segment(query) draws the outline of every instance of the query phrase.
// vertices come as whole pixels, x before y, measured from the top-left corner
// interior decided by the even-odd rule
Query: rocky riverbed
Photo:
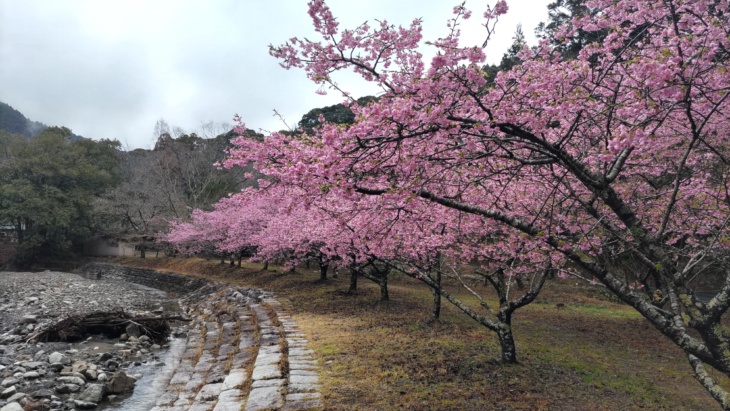
[[[140,376],[134,371],[146,365],[146,369],[165,366],[160,359],[166,348],[166,343],[157,344],[133,326],[121,336],[91,335],[77,343],[28,341],[35,333],[69,316],[79,316],[95,312],[113,312],[122,310],[135,316],[176,315],[180,309],[175,300],[161,291],[122,281],[90,280],[74,274],[47,271],[38,273],[18,272],[0,272],[0,411],[101,409],[129,395]],[[182,336],[187,329],[182,325],[172,333]]]

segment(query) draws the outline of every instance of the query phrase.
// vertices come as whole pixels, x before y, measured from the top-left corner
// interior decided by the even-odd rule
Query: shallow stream
[[[178,366],[186,345],[186,338],[173,338],[169,343],[169,347],[166,351],[161,353],[159,361],[138,366],[130,367],[127,371],[128,375],[141,374],[142,378],[137,381],[135,388],[132,394],[118,397],[114,402],[102,402],[97,409],[102,410],[137,411],[149,410],[155,407],[156,399],[165,392],[166,387]]]

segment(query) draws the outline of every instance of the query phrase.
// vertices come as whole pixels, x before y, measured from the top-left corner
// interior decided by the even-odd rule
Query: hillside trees
[[[41,123],[27,119],[23,114],[6,103],[0,102],[0,130],[4,130],[12,134],[17,134],[22,135],[28,138],[35,136],[48,127]]]
[[[73,251],[90,235],[94,228],[93,209],[92,204],[94,199],[119,182],[119,173],[116,160],[116,151],[120,144],[115,141],[104,140],[97,142],[85,139],[72,141],[72,134],[68,128],[49,127],[33,139],[27,140],[22,136],[1,132],[0,137],[0,157],[0,221],[11,224],[16,231],[22,258],[28,259],[38,256],[60,256]]]
[[[571,266],[596,280],[638,312],[686,353],[698,380],[725,409],[730,409],[730,398],[705,367],[730,376],[730,336],[720,323],[730,304],[730,263],[728,259],[730,207],[728,124],[730,24],[726,0],[632,1],[595,0],[585,5],[596,12],[575,16],[532,50],[524,49],[518,56],[522,63],[498,75],[493,86],[488,88],[481,68],[485,58],[482,48],[459,45],[459,22],[472,14],[462,6],[456,8],[446,36],[431,43],[437,52],[427,68],[419,51],[420,21],[401,29],[382,23],[343,31],[324,1],[310,1],[310,14],[323,42],[295,38],[271,51],[288,68],[303,68],[314,82],[325,85],[334,71],[350,69],[384,90],[377,103],[349,105],[358,120],[350,127],[325,123],[314,138],[294,138],[276,134],[261,143],[242,139],[230,162],[256,161],[260,170],[280,184],[293,185],[315,197],[344,198],[357,203],[363,194],[400,210],[400,216],[415,216],[425,207],[435,207],[448,228],[459,227],[453,238],[482,256],[486,272],[498,272],[509,266],[519,273],[542,273]],[[560,46],[568,47],[579,32],[600,33],[601,40],[581,44],[574,58],[565,58]],[[718,291],[708,300],[698,298],[696,286],[715,280]],[[508,10],[501,0],[483,15],[489,22]],[[417,273],[422,269],[411,264],[402,268]],[[631,265],[618,266],[614,261],[633,261]],[[413,237],[413,250],[424,237]]]
[[[157,248],[157,234],[167,230],[170,220],[189,218],[194,209],[210,209],[211,205],[229,193],[237,191],[246,186],[253,184],[253,180],[245,178],[246,173],[256,174],[250,165],[230,170],[219,169],[214,165],[224,158],[232,133],[212,123],[204,123],[201,133],[205,138],[193,132],[189,134],[178,130],[174,138],[170,133],[170,127],[162,119],[155,124],[155,132],[159,132],[154,150],[135,150],[118,154],[123,177],[122,183],[97,201],[96,208],[102,229],[96,235],[106,238],[125,241],[136,246],[144,257],[144,249]]]

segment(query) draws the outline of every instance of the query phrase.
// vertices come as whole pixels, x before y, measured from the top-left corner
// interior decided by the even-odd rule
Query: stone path
[[[153,411],[243,411],[278,410],[285,411],[322,409],[318,370],[304,335],[300,333],[289,315],[272,293],[256,290],[226,288],[211,296],[189,306],[196,319],[191,323],[185,350],[164,394],[158,398]]]

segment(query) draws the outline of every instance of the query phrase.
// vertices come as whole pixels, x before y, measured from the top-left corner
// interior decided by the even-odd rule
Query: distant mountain
[[[28,119],[21,113],[6,103],[0,102],[0,129],[5,130],[11,133],[22,135],[29,138],[34,137],[48,127],[47,125],[36,121],[32,121]]]
[[[0,130],[4,130],[14,134],[19,134],[24,136],[27,138],[31,138],[36,136],[49,127],[49,126],[40,122],[30,120],[23,115],[23,114],[6,103],[0,102]],[[76,140],[83,139],[86,138],[72,133],[71,140]]]

